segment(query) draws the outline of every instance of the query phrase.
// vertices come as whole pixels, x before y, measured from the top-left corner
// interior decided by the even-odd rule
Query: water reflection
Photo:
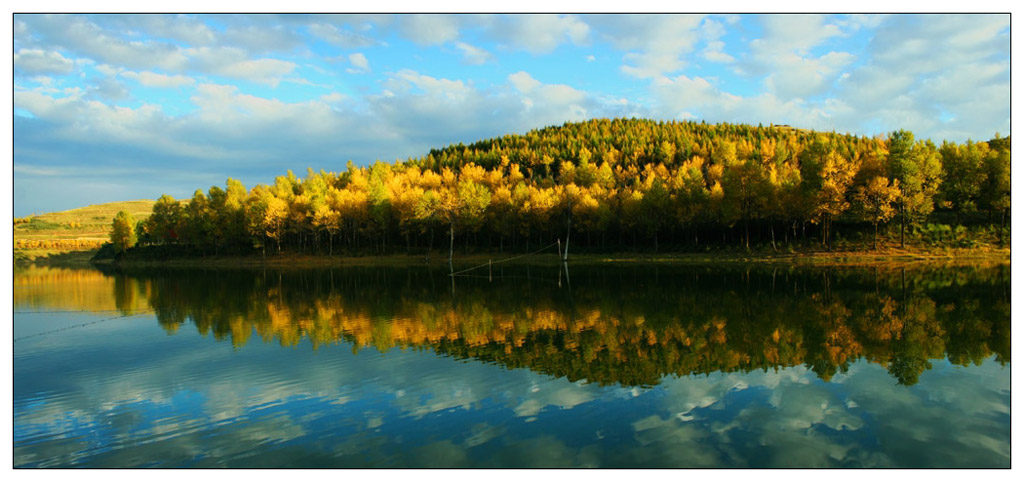
[[[653,266],[571,267],[571,289],[563,267],[518,265],[482,278],[456,277],[454,295],[448,274],[424,268],[315,270],[180,270],[109,272],[42,269],[15,274],[14,465],[20,467],[1005,467],[1009,465],[1009,271],[1008,267],[920,269],[736,269]]]
[[[342,270],[280,270],[276,271],[174,270],[79,274],[82,285],[96,286],[102,279],[113,293],[115,307],[127,314],[142,307],[154,309],[159,323],[167,333],[181,333],[184,325],[241,349],[256,338],[290,347],[307,338],[314,347],[345,342],[356,351],[370,347],[384,353],[393,348],[423,348],[460,359],[471,359],[604,385],[655,386],[667,375],[682,376],[720,372],[748,372],[804,365],[826,382],[861,358],[884,367],[899,384],[914,385],[933,360],[945,358],[956,365],[978,364],[992,357],[1001,364],[1010,361],[1009,272],[1007,265],[983,268],[759,269],[648,266],[572,267],[572,287],[559,266],[506,267],[488,277],[457,277],[454,294],[447,273],[425,268],[349,268]],[[55,306],[73,306],[83,290],[68,290],[72,299],[52,300]]]

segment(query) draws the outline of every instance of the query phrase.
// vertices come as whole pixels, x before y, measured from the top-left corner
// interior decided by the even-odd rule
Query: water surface
[[[519,266],[455,277],[423,267],[314,270],[155,270],[119,272],[34,268],[16,272],[14,283],[14,462],[16,467],[1010,467],[1010,337],[1009,266],[974,268],[747,268],[632,265],[595,267]]]

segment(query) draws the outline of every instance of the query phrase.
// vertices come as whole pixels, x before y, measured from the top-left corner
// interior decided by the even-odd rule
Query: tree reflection
[[[116,273],[114,287],[118,307],[135,303],[134,297],[145,295],[167,333],[182,333],[181,326],[190,321],[201,335],[229,341],[239,349],[253,336],[289,347],[308,341],[314,349],[331,344],[350,344],[354,351],[372,347],[383,353],[393,348],[425,348],[454,358],[475,360],[594,383],[652,387],[664,377],[805,366],[827,382],[859,360],[881,364],[899,384],[914,385],[933,360],[945,358],[957,365],[977,364],[994,356],[1002,364],[1010,361],[1008,284],[1010,267],[886,269],[747,268],[646,266],[572,267],[572,285],[558,282],[561,266],[517,266],[494,271],[493,280],[457,279],[457,294],[453,298],[446,273],[422,268],[360,268],[277,271],[175,270]]]

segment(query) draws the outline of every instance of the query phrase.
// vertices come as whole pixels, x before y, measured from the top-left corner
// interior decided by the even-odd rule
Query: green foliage
[[[126,211],[120,211],[113,219],[110,235],[110,239],[116,253],[122,254],[127,250],[135,246],[137,240],[136,227],[136,223],[131,214]]]
[[[971,227],[959,225],[953,226],[946,224],[938,224],[928,223],[915,228],[913,235],[924,245],[935,247],[970,248],[976,248],[983,244],[998,244],[1001,236],[1008,239],[1009,235],[1008,230],[999,226],[975,226]]]
[[[37,231],[42,230],[53,230],[65,228],[65,225],[45,221],[37,217],[32,217],[25,223],[14,223],[17,224],[24,224],[23,228]]]
[[[944,142],[940,152],[942,156],[942,167],[944,181],[941,186],[940,193],[943,199],[947,203],[956,211],[958,215],[975,209],[978,204],[980,194],[987,180],[986,160],[990,155],[989,146],[985,143],[974,143],[969,140],[964,146]]]

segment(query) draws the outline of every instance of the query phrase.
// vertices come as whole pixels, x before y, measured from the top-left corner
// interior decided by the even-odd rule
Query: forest
[[[711,249],[790,249],[804,247],[831,249],[842,236],[859,238],[861,250],[876,247],[880,235],[901,247],[925,235],[941,242],[971,243],[962,235],[968,227],[1005,243],[1010,205],[1010,138],[997,134],[988,142],[943,143],[938,146],[903,129],[876,138],[811,131],[789,127],[622,119],[596,119],[432,150],[424,157],[360,167],[349,161],[343,172],[309,169],[302,179],[289,170],[272,184],[246,187],[234,178],[180,201],[166,194],[159,198],[150,217],[138,223],[126,213],[115,218],[111,235],[113,251],[120,255],[137,244],[161,256],[298,253],[315,255],[420,254],[434,251],[455,252],[529,252],[559,241],[567,252],[700,251]]]

